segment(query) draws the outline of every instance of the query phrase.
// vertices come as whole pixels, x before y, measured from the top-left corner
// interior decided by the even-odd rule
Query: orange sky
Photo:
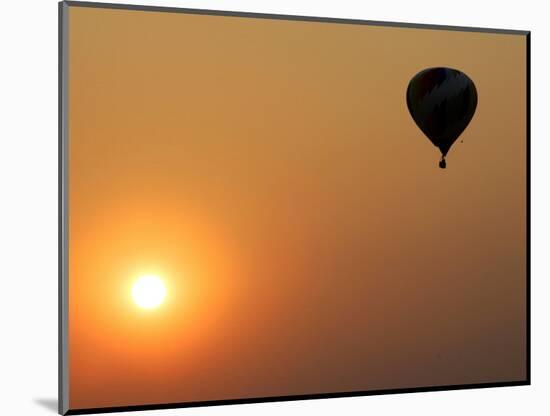
[[[525,379],[526,188],[525,36],[87,8],[69,7],[69,333],[70,409],[519,380]],[[419,70],[432,66],[447,66],[463,70],[476,84],[479,101],[475,118],[448,154],[446,171],[438,168],[439,152],[416,127],[406,108],[405,93],[409,81]],[[169,288],[165,305],[154,311],[139,310],[131,301],[130,286],[137,276],[152,273],[164,277]]]

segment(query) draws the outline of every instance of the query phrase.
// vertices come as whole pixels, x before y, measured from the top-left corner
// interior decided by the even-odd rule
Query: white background
[[[53,415],[57,391],[57,0],[12,0],[2,2],[0,12],[0,340],[0,415]],[[548,14],[545,1],[465,0],[444,1],[412,0],[371,2],[354,0],[253,0],[153,1],[141,0],[143,4],[304,15],[531,30],[532,36],[532,386],[293,402],[141,412],[150,415],[258,415],[345,414],[349,415],[380,414],[459,415],[469,414],[530,415],[549,414],[550,374],[550,326],[547,319],[550,302],[548,247],[550,200],[549,196],[550,136],[547,123],[550,117],[549,64],[550,47]]]

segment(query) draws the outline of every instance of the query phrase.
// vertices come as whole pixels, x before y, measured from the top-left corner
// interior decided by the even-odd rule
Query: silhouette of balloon
[[[477,104],[477,92],[473,81],[465,74],[459,70],[442,67],[424,69],[414,76],[409,83],[406,94],[407,104],[410,114],[418,126],[434,145],[440,149],[442,156],[439,164],[439,168],[446,168],[445,157],[453,144],[468,125],[474,115]]]

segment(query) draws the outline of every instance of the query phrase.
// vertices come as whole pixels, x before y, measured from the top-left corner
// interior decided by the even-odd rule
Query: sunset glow
[[[527,119],[526,62],[529,55],[524,36],[478,31],[409,28],[384,25],[328,23],[158,11],[149,12],[62,2],[65,12],[63,64],[62,192],[64,292],[63,396],[71,411],[88,413],[95,409],[207,402],[244,401],[269,397],[312,397],[333,392],[355,392],[526,380],[527,249]],[[480,97],[474,118],[450,150],[445,171],[436,165],[442,154],[412,119],[406,101],[407,84],[421,69],[438,66],[457,68],[472,78]],[[36,276],[21,276],[27,286],[20,299],[35,291]],[[39,306],[20,303],[30,317]]]

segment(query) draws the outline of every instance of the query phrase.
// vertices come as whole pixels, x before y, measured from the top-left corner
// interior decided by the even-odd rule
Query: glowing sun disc
[[[166,296],[166,288],[162,280],[158,276],[150,275],[146,275],[139,278],[134,284],[132,288],[132,296],[134,301],[140,308],[151,309],[158,307],[162,304]]]

